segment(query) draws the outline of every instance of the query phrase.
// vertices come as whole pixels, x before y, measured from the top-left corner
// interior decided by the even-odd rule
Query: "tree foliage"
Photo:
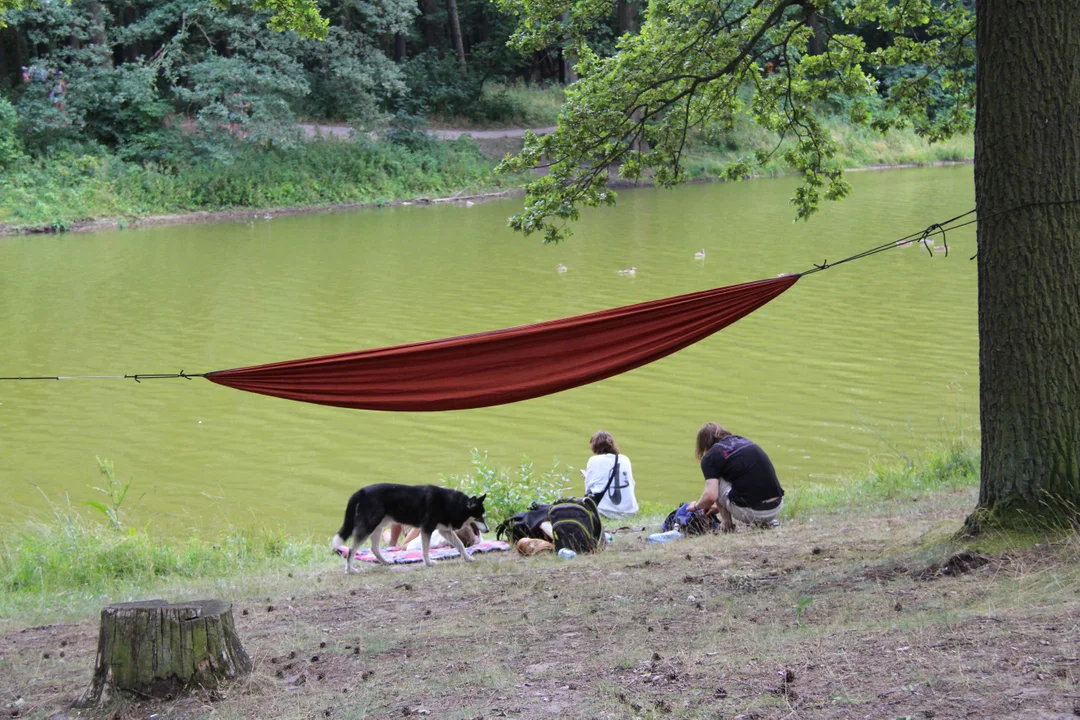
[[[694,131],[730,131],[742,111],[782,139],[773,152],[803,176],[793,199],[797,218],[807,218],[824,199],[840,199],[849,192],[842,168],[832,161],[838,147],[821,121],[824,114],[841,105],[852,123],[869,125],[881,131],[908,125],[932,141],[972,129],[974,106],[972,75],[974,17],[967,3],[921,0],[650,0],[640,32],[619,37],[614,55],[601,56],[589,42],[589,31],[612,10],[611,0],[497,0],[501,8],[521,19],[512,41],[520,49],[537,49],[559,41],[570,44],[581,80],[569,88],[557,131],[544,137],[528,137],[523,152],[501,166],[513,172],[544,164],[549,172],[529,185],[525,211],[511,219],[511,226],[526,233],[542,232],[546,241],[557,241],[569,233],[567,222],[577,219],[580,207],[614,203],[615,195],[608,187],[609,168],[618,163],[620,176],[633,180],[646,175],[663,187],[684,181],[683,156]],[[769,157],[766,153],[731,163],[726,176],[737,180]]]
[[[276,31],[292,30],[307,38],[324,38],[330,23],[320,14],[316,0],[252,0],[251,9],[268,14],[267,26]],[[0,0],[0,27],[6,27],[9,21],[8,12],[13,11],[46,7],[50,4],[48,0]],[[230,4],[224,0],[220,0],[219,7],[224,8]]]
[[[27,59],[31,80],[19,82],[13,93],[24,133],[32,147],[45,147],[65,138],[97,141],[133,159],[160,161],[176,141],[165,125],[170,116],[192,117],[202,131],[196,141],[206,151],[219,156],[236,136],[255,143],[287,145],[295,140],[296,111],[346,118],[363,125],[384,116],[406,91],[399,68],[380,50],[379,36],[406,28],[416,13],[414,4],[401,0],[378,3],[356,2],[351,10],[364,29],[350,32],[337,25],[330,28],[319,41],[294,32],[270,32],[263,28],[273,19],[255,3],[222,8],[215,0],[182,0],[126,3],[73,0],[69,3],[49,2],[7,13],[20,42],[36,52]],[[62,76],[66,86],[62,103],[57,101],[54,89]]]
[[[346,122],[366,128],[397,114],[419,116],[434,112],[495,122],[522,113],[503,97],[483,91],[487,81],[556,80],[561,72],[560,49],[524,54],[506,45],[514,23],[487,0],[457,1],[466,60],[463,68],[449,37],[446,4],[430,0],[315,0],[325,30],[314,32],[301,5],[244,0],[232,3],[213,0],[41,0],[5,9],[8,26],[0,31],[0,91],[18,108],[19,130],[31,152],[38,153],[58,143],[92,140],[118,150],[125,158],[152,162],[192,156],[191,143],[179,142],[175,128],[193,121],[199,131],[194,150],[222,158],[235,148],[235,140],[279,146],[294,143],[296,117]],[[62,79],[66,86],[58,97],[55,89]]]

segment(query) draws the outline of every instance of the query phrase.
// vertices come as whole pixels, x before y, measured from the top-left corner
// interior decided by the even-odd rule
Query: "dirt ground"
[[[165,599],[176,601],[210,593],[234,602],[238,632],[255,662],[255,674],[228,687],[167,702],[132,701],[109,709],[104,718],[373,718],[414,717],[463,719],[640,718],[1007,718],[1043,720],[1080,716],[1080,539],[1075,535],[1019,549],[1000,542],[963,548],[950,539],[973,500],[970,491],[836,516],[802,517],[771,530],[687,539],[650,547],[639,527],[618,533],[612,548],[565,562],[551,556],[524,559],[508,553],[480,555],[475,563],[446,560],[434,568],[364,566],[362,574],[346,577],[332,557],[318,570],[175,591]],[[87,617],[65,624],[7,628],[0,637],[0,717],[87,718],[69,707],[91,680],[98,618]]]

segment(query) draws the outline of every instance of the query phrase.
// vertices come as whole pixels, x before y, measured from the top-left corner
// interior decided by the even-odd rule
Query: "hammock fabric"
[[[206,378],[218,384],[257,393],[306,402],[350,408],[395,411],[441,411],[484,407],[526,400],[602,380],[653,362],[703,339],[729,325],[780,295],[799,279],[792,275],[635,304],[541,323],[445,339],[207,373]]]

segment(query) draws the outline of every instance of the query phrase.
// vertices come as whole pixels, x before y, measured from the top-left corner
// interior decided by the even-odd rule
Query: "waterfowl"
[[[618,275],[625,275],[632,276],[636,275],[636,267],[632,267],[618,271]]]
[[[567,267],[561,263],[560,262],[557,266],[557,272],[561,273],[565,273],[567,271]]]
[[[702,260],[700,259],[705,259],[706,255],[706,251],[703,247],[699,252],[695,253],[694,258],[697,259]]]

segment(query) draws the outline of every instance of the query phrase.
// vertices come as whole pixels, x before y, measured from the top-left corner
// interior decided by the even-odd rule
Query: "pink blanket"
[[[422,550],[413,550],[407,550],[403,548],[391,548],[381,547],[380,552],[387,561],[398,564],[418,563],[423,561]],[[496,540],[484,540],[474,546],[466,548],[466,552],[471,555],[478,553],[509,550],[510,546],[507,542]],[[458,557],[459,553],[456,548],[449,546],[430,549],[429,555],[432,560],[438,560]],[[354,559],[373,563],[378,562],[368,547],[357,551]],[[334,551],[344,558],[348,552],[348,546],[338,546]]]

